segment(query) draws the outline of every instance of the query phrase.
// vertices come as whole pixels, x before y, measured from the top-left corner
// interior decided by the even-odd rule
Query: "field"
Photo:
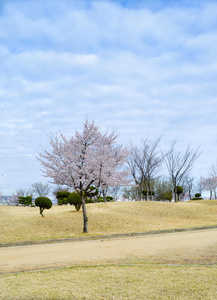
[[[54,206],[49,210],[44,211],[45,218],[40,217],[39,208],[35,207],[26,207],[0,206],[0,224],[1,228],[0,237],[0,243],[12,243],[16,242],[75,237],[113,234],[120,233],[141,232],[165,229],[199,227],[204,226],[217,225],[217,200],[206,200],[202,201],[194,201],[183,203],[141,202],[119,202],[111,203],[87,204],[87,212],[89,220],[89,234],[82,234],[83,223],[82,212],[76,212],[73,206]]]
[[[72,263],[70,267],[50,270],[26,272],[0,276],[0,299],[14,300],[45,299],[83,299],[94,300],[111,299],[115,300],[130,299],[142,299],[183,300],[196,299],[217,300],[217,286],[216,235],[216,230],[211,233],[216,237],[201,247],[189,248],[186,237],[191,233],[179,233],[185,240],[180,249],[175,247],[173,235],[158,236],[152,237],[147,237],[150,246],[155,244],[151,241],[156,239],[159,245],[169,245],[169,251],[156,251],[153,255],[146,259],[136,253],[132,256],[109,261],[109,258],[94,265],[94,262],[78,265]],[[213,200],[209,201],[194,201],[186,203],[170,203],[142,202],[94,204],[86,205],[89,219],[89,235],[99,235],[116,233],[137,232],[165,229],[195,227],[217,225],[217,201]],[[38,208],[16,207],[1,206],[0,210],[1,218],[1,243],[83,236],[82,229],[82,212],[77,212],[70,206],[55,207],[45,212],[45,218],[40,217]],[[88,251],[90,251],[88,244],[93,245],[97,242],[92,241],[84,244]],[[64,246],[59,244],[60,249],[57,253],[63,254]],[[104,241],[104,249],[108,250],[106,245],[114,242]],[[124,239],[116,241],[123,246]],[[207,239],[208,231],[203,234]],[[177,240],[181,243],[180,239],[175,233]],[[189,243],[194,239],[189,238]],[[125,239],[126,243],[131,239]],[[135,247],[135,242],[131,245]],[[98,252],[102,251],[98,248]]]
[[[0,279],[1,288],[0,293],[0,299],[12,300],[49,299],[64,300],[73,299],[85,299],[92,300],[99,299],[120,300],[124,299],[135,300],[139,299],[143,300],[147,299],[152,300],[156,299],[167,300],[188,300],[192,299],[197,300],[216,300],[217,292],[216,290],[217,282],[216,274],[217,270],[217,266],[171,266],[143,263],[131,265],[79,266],[55,270],[35,272],[29,272],[13,275],[1,276]]]

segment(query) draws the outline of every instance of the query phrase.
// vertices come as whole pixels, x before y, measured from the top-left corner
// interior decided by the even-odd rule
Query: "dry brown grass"
[[[87,209],[89,220],[89,233],[84,235],[99,235],[134,232],[140,232],[164,229],[198,227],[202,226],[217,225],[217,200],[207,201],[193,201],[186,203],[141,202],[122,202],[110,203],[88,204]],[[45,210],[44,219],[40,216],[38,208],[6,206],[0,206],[0,212],[1,216],[0,221],[1,230],[0,235],[0,243],[8,243],[13,242],[62,238],[66,238],[78,236],[84,236],[82,232],[83,223],[82,212],[76,212],[72,206],[54,206],[49,210]]]
[[[197,300],[201,299],[212,300],[216,300],[217,296],[216,285],[217,287],[216,266],[209,267],[205,266],[175,266],[155,265],[147,263],[131,265],[122,265],[92,266],[74,267],[56,270],[23,273],[14,275],[6,275],[0,277],[0,283],[1,287],[0,294],[0,299],[14,300],[17,299],[27,300],[52,299],[84,299],[95,300],[110,299],[117,300],[128,299],[132,300],[147,299],[152,300],[156,299],[167,300],[187,300],[192,299]]]

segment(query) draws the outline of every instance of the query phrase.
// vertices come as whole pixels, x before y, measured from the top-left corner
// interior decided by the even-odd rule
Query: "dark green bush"
[[[97,200],[99,202],[105,202],[103,197],[101,196],[99,196]]]
[[[109,202],[113,201],[113,197],[111,196],[106,196],[106,201]]]
[[[176,192],[178,196],[178,202],[179,200],[180,195],[183,193],[183,187],[179,186],[176,187]]]
[[[190,199],[193,200],[203,200],[202,196],[201,198],[201,193],[196,193],[194,198]]]
[[[85,201],[85,203],[94,203],[94,200],[89,198],[88,197]]]
[[[166,191],[168,192],[164,192],[164,200],[172,201],[171,200],[173,199],[173,195],[172,191]]]
[[[66,191],[58,191],[56,195],[58,205],[64,205],[68,204],[68,199],[67,199],[70,194],[70,192]]]
[[[19,204],[20,204],[24,206],[31,206],[32,204],[32,196],[28,196],[24,197],[25,196],[20,196],[18,200]]]
[[[201,198],[201,193],[196,193],[195,196],[195,198]]]
[[[111,196],[106,196],[106,202],[110,202],[113,201],[113,197]],[[97,200],[97,202],[105,202],[104,197],[100,196],[99,196]]]
[[[155,193],[156,192],[152,191],[149,190],[148,194],[150,195],[148,196],[155,195]],[[143,190],[142,192],[143,196],[147,196],[147,190]]]
[[[52,207],[52,203],[50,199],[46,197],[39,197],[35,199],[35,205],[39,207],[40,209],[40,213],[42,216],[43,217],[44,217],[43,213],[44,209],[50,209]]]
[[[79,211],[81,207],[82,203],[81,197],[79,193],[75,192],[72,192],[68,197],[68,202],[70,205],[74,205],[76,209],[76,211]]]

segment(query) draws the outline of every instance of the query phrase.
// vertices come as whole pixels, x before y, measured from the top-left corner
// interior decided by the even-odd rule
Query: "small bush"
[[[56,195],[58,205],[64,205],[68,204],[68,197],[70,194],[70,192],[66,191],[58,191]]]
[[[201,198],[201,193],[196,193],[195,196],[195,198]]]
[[[52,207],[52,203],[50,199],[46,197],[39,197],[35,199],[35,205],[39,207],[40,209],[40,213],[42,216],[43,217],[44,217],[43,213],[44,209],[50,209]]]
[[[111,196],[106,196],[106,201],[108,202],[112,202],[113,201],[113,197]]]
[[[201,198],[201,193],[196,193],[194,198],[190,199],[193,200],[203,200],[202,196]]]
[[[195,197],[190,200],[205,200],[201,197],[199,198]]]
[[[107,202],[112,202],[113,201],[113,197],[111,196],[106,196],[106,201],[104,199],[104,197],[100,196],[99,196],[97,200],[97,202]]]
[[[85,203],[94,203],[94,200],[89,198],[88,197],[85,201]]]
[[[183,192],[183,187],[179,186],[176,187],[176,192],[178,196],[178,202],[180,197],[180,196]]]
[[[166,191],[168,192],[164,192],[163,197],[164,195],[164,199],[162,200],[167,200],[171,202],[172,198],[173,200],[173,195],[172,191]]]
[[[105,202],[103,197],[101,196],[99,196],[97,200],[99,202]]]
[[[149,189],[148,195],[150,196],[155,195],[155,192],[154,191],[150,191]],[[142,192],[143,196],[147,196],[147,190],[143,190]]]
[[[31,206],[32,204],[32,196],[28,196],[24,197],[25,196],[20,196],[18,200],[19,204],[20,204],[24,206]]]
[[[79,193],[75,192],[72,192],[68,197],[68,202],[70,205],[74,205],[76,209],[76,211],[79,211],[81,207],[82,203],[81,197]]]

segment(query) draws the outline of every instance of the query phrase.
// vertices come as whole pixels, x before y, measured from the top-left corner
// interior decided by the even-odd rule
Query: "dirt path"
[[[176,233],[142,237],[107,240],[100,241],[100,240],[81,242],[73,242],[25,246],[0,248],[0,274],[30,270],[34,270],[75,265],[115,263],[137,259],[148,260],[166,263],[196,263],[217,264],[217,229],[205,230],[201,231]]]

